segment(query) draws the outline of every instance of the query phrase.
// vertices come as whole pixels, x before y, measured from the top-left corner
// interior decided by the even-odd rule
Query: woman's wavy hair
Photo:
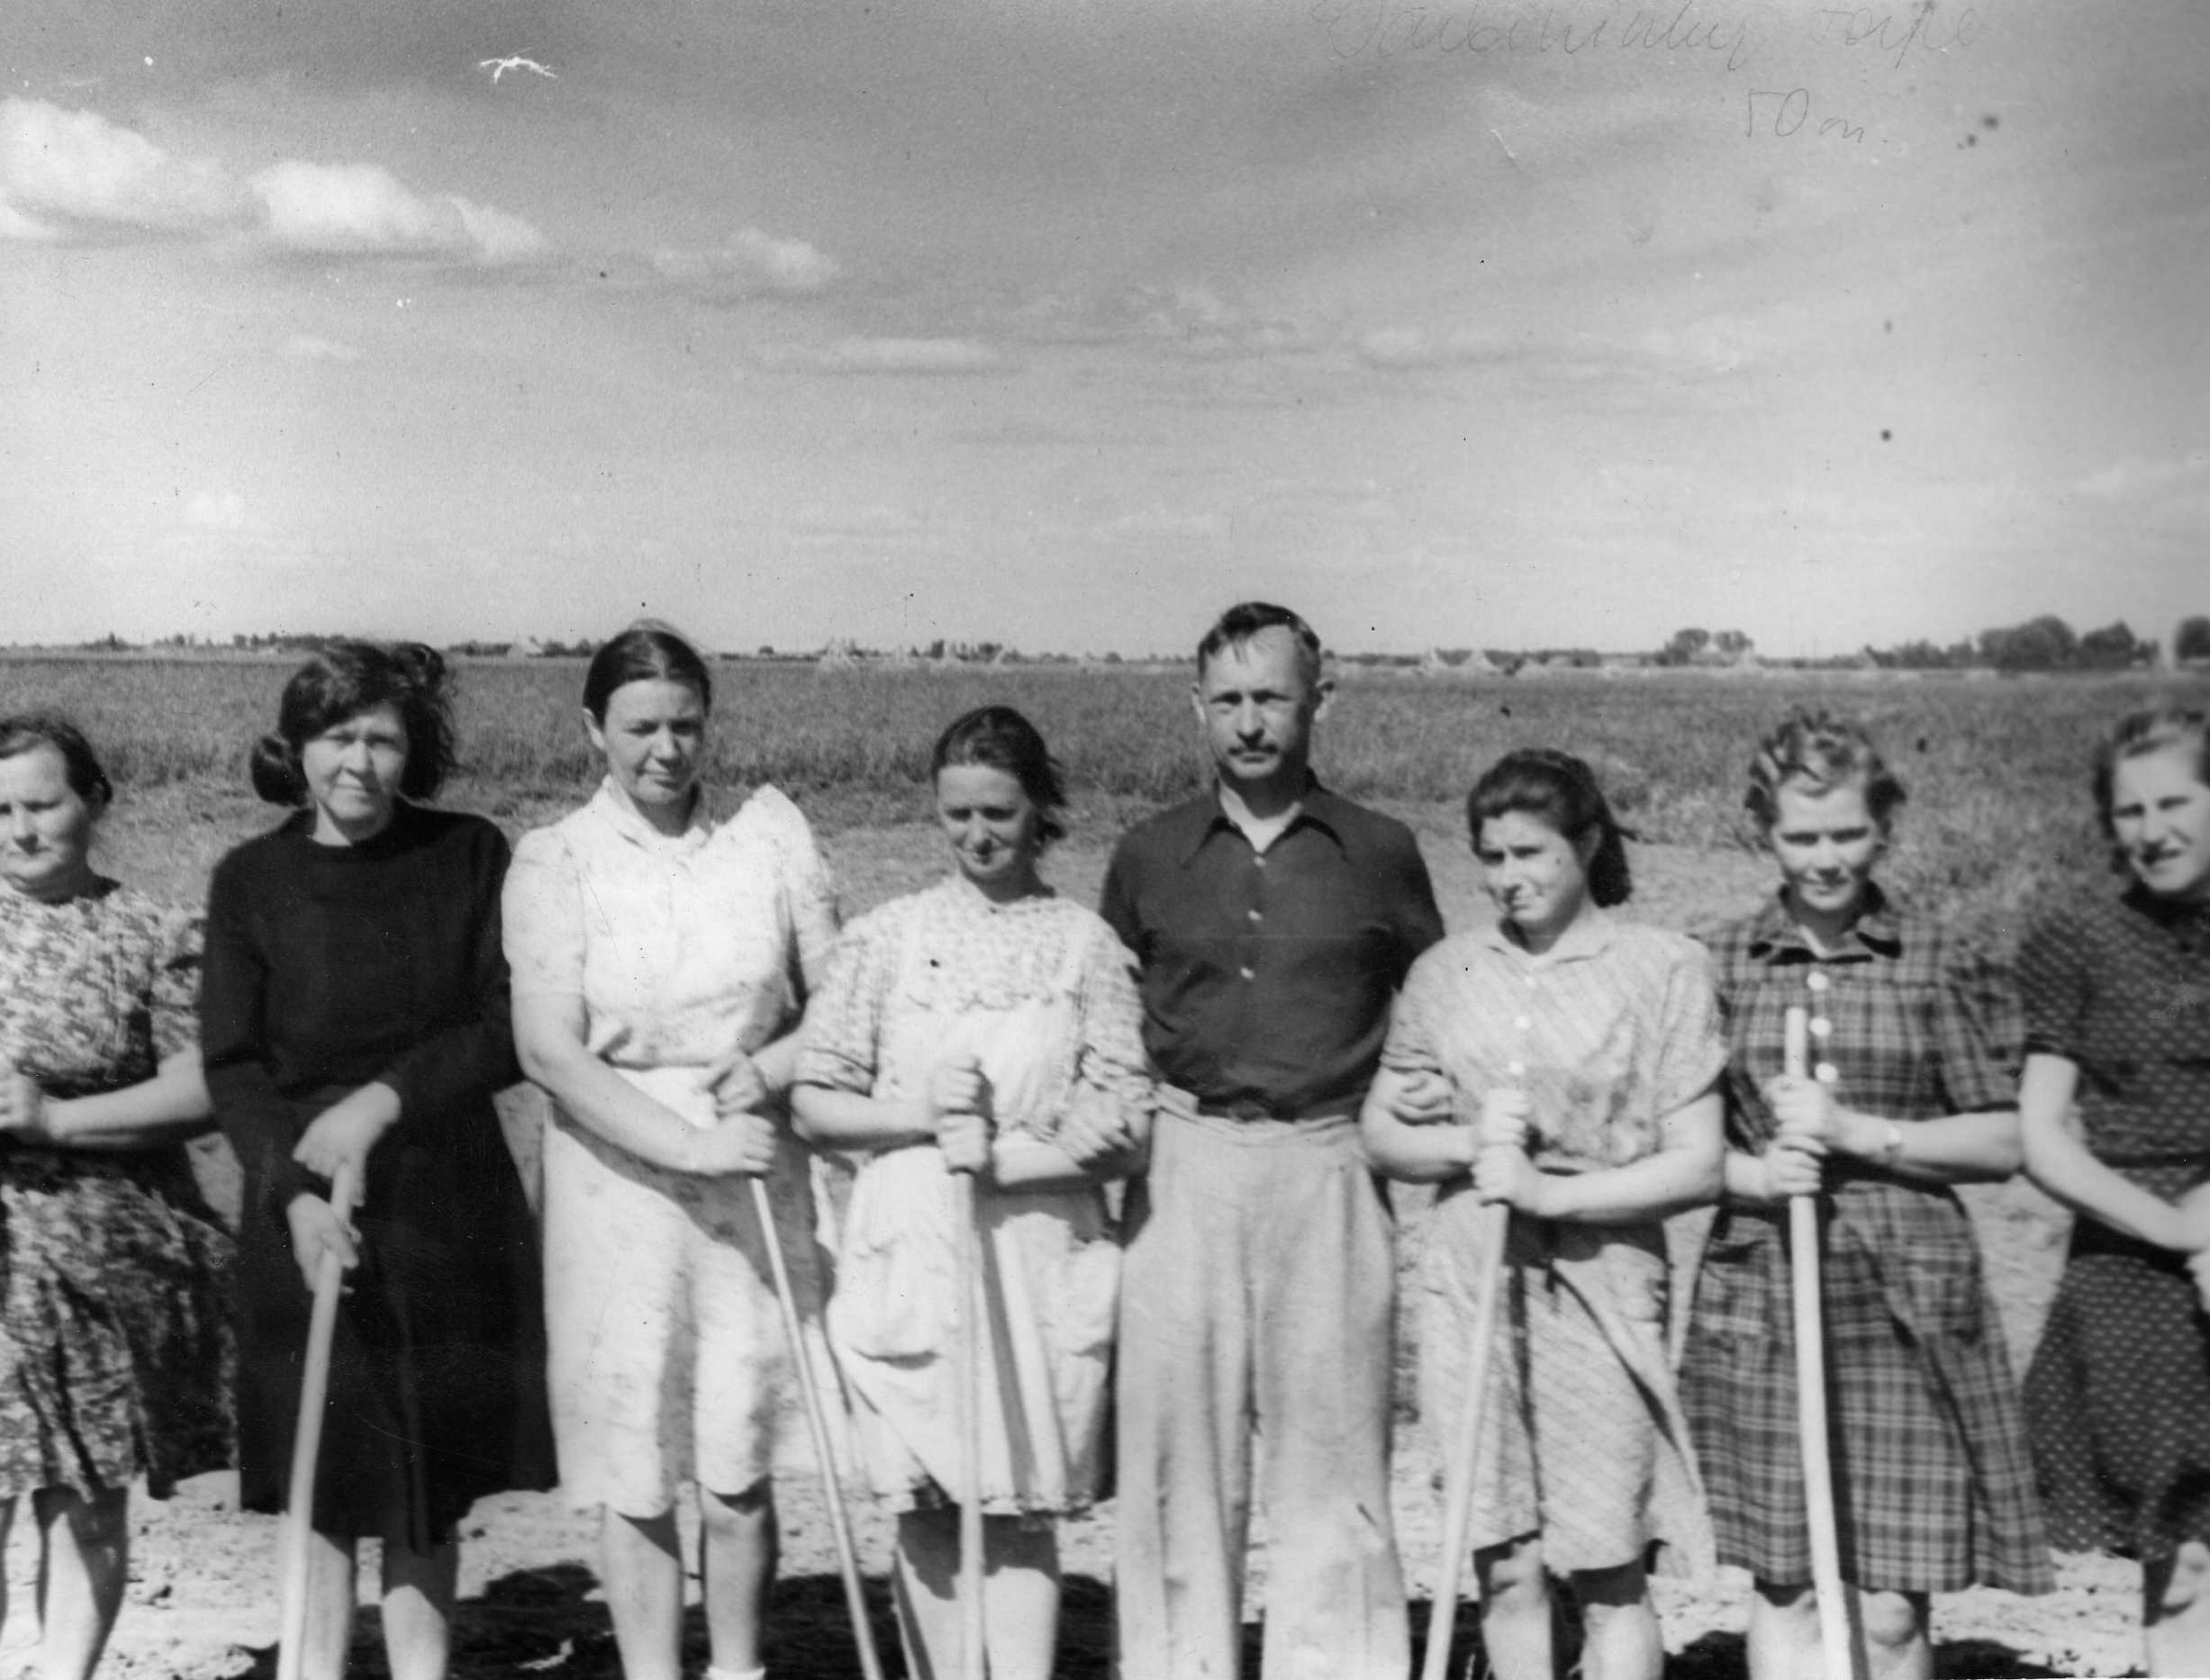
[[[593,721],[602,726],[612,693],[631,682],[668,681],[694,687],[703,709],[711,710],[711,680],[705,660],[692,643],[671,626],[658,620],[642,619],[608,641],[596,651],[586,671],[583,703]]]
[[[1782,786],[1798,780],[1819,794],[1855,781],[1861,783],[1868,813],[1885,835],[1907,796],[1904,785],[1888,765],[1869,730],[1857,719],[1822,709],[1795,709],[1761,739],[1751,763],[1744,805],[1762,836],[1779,821],[1779,797]]]
[[[88,738],[73,720],[57,710],[36,709],[0,718],[0,759],[14,757],[44,745],[52,747],[61,757],[68,787],[83,800],[105,805],[113,800],[114,789]]]
[[[2174,747],[2190,750],[2195,779],[2210,787],[2210,715],[2194,709],[2169,703],[2130,712],[2121,718],[2097,745],[2092,770],[2092,787],[2099,826],[2106,838],[2113,842],[2113,862],[2121,871],[2128,867],[2124,854],[2116,850],[2113,808],[2115,779],[2119,763]]]
[[[1063,768],[1050,754],[1041,733],[1020,711],[1005,705],[990,705],[973,709],[956,718],[938,737],[930,754],[930,779],[948,767],[971,765],[992,768],[1014,777],[1037,812],[1039,837],[1046,844],[1063,838],[1067,832],[1064,818],[1066,804]]]
[[[1478,851],[1485,822],[1517,810],[1537,817],[1577,846],[1591,833],[1598,838],[1586,870],[1590,897],[1599,908],[1626,903],[1632,895],[1632,878],[1624,842],[1635,836],[1617,822],[1590,764],[1576,756],[1551,749],[1532,747],[1508,754],[1482,774],[1468,796],[1466,808],[1471,842]]]
[[[407,755],[398,791],[413,802],[432,799],[457,765],[450,680],[443,656],[427,645],[350,640],[330,644],[307,659],[287,682],[280,702],[277,727],[254,745],[249,762],[252,786],[262,799],[277,805],[301,806],[309,795],[300,757],[305,744],[329,728],[387,702],[399,712],[406,734]]]

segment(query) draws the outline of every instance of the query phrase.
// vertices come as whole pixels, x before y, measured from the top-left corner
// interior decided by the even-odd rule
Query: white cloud
[[[789,346],[774,348],[761,352],[761,365],[775,369],[861,375],[975,375],[1010,372],[1012,365],[994,348],[974,339],[942,338],[847,338],[821,348]]]
[[[2210,473],[2210,453],[2194,452],[2185,456],[2157,459],[2129,456],[2107,465],[2083,478],[2075,488],[2079,493],[2106,500],[2121,500],[2138,495],[2151,494],[2179,486]]]
[[[326,360],[347,364],[358,362],[364,353],[356,346],[308,334],[294,334],[286,339],[282,348],[284,354],[295,358],[309,360]]]
[[[235,181],[213,162],[177,158],[143,136],[88,111],[69,111],[39,100],[0,99],[0,230],[18,238],[37,237],[55,221],[102,227],[187,232],[226,229],[249,219],[250,201]]]
[[[1367,366],[1388,370],[1409,370],[1509,359],[1517,351],[1514,343],[1495,334],[1467,330],[1436,331],[1417,327],[1389,326],[1366,331],[1355,341],[1355,353]]]
[[[722,249],[701,252],[665,250],[653,254],[653,266],[663,276],[681,284],[732,290],[747,294],[765,292],[790,295],[812,295],[827,290],[842,276],[842,265],[805,240],[778,238],[755,227],[746,227]]]
[[[386,254],[424,257],[446,256],[491,263],[520,260],[540,254],[547,248],[544,237],[524,220],[449,194],[425,198],[413,193],[387,171],[370,164],[322,165],[288,159],[257,175],[251,183],[266,211],[269,237],[287,249],[321,254]]]
[[[1136,285],[1110,292],[1045,292],[1026,299],[1011,311],[1008,325],[1022,337],[1047,343],[1099,344],[1147,341],[1206,359],[1303,352],[1314,348],[1324,337],[1315,328],[1290,318],[1265,314],[1203,284],[1187,283],[1172,285]]]
[[[213,238],[249,231],[277,248],[329,255],[397,255],[494,264],[530,259],[548,248],[543,234],[521,217],[452,194],[419,195],[376,165],[285,161],[242,183],[215,160],[174,157],[150,140],[92,111],[69,111],[39,100],[0,99],[0,239],[22,240],[131,232]]]

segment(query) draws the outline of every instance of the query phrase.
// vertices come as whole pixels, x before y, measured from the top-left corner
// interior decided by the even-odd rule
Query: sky
[[[722,649],[999,640],[1032,652],[1184,650],[1225,603],[1253,595],[1294,605],[1339,649],[1659,646],[1678,628],[1740,628],[1778,655],[1961,637],[2043,612],[2160,637],[2209,603],[2210,10],[2186,0],[1819,6],[1795,0],[11,0],[0,38],[0,643],[312,630],[454,639],[597,638],[651,613]]]

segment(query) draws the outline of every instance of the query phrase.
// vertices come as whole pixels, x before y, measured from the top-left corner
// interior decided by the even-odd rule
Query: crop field
[[[1320,772],[1341,791],[1403,809],[1430,832],[1452,828],[1454,806],[1488,763],[1516,745],[1558,745],[1591,760],[1626,820],[1651,843],[1703,849],[1740,849],[1743,769],[1760,728],[1797,703],[1834,705],[1870,722],[1911,791],[1889,876],[1903,892],[2001,937],[2036,893],[2100,868],[2085,782],[2093,741],[2116,715],[2157,692],[2210,693],[2202,680],[1858,680],[1785,675],[1432,679],[1353,671],[1321,729]],[[711,777],[726,787],[772,781],[800,799],[826,833],[919,819],[928,753],[937,729],[967,706],[1005,700],[1034,717],[1069,770],[1078,825],[1100,833],[1200,785],[1185,671],[1136,667],[873,668],[735,662],[718,669]],[[290,661],[61,657],[0,661],[0,708],[57,705],[84,723],[105,754],[124,799],[163,810],[179,801],[204,821],[250,800],[241,770],[248,744],[270,725]],[[598,775],[578,721],[579,662],[465,662],[458,683],[463,774],[446,797],[519,827],[545,819],[587,792]]]
[[[2007,945],[2038,899],[2110,881],[2086,785],[2093,742],[2123,710],[2164,693],[2210,704],[2202,679],[1881,680],[1777,674],[1440,678],[1350,670],[1321,728],[1318,764],[1327,781],[1409,820],[1421,837],[1448,923],[1460,927],[1486,913],[1459,812],[1467,788],[1497,754],[1520,745],[1556,745],[1588,756],[1643,844],[1633,850],[1636,915],[1677,927],[1746,908],[1771,874],[1740,825],[1744,768],[1760,730],[1795,703],[1826,704],[1868,720],[1910,790],[1886,880],[1903,896]],[[945,865],[927,814],[926,758],[937,730],[965,708],[1004,700],[1034,717],[1067,767],[1074,820],[1045,872],[1065,892],[1092,901],[1118,828],[1202,781],[1185,670],[1132,666],[876,669],[729,661],[717,668],[711,779],[729,791],[769,781],[796,798],[820,831],[849,915],[937,876]],[[0,711],[50,705],[75,715],[104,752],[120,798],[102,832],[103,868],[163,898],[195,901],[222,852],[277,818],[245,785],[246,749],[272,722],[290,659],[0,657]],[[149,1679],[271,1673],[270,1522],[228,1511],[230,1478],[210,1476],[163,1505],[138,1504],[133,1586],[105,1673]],[[457,1677],[542,1672],[564,1680],[602,1680],[619,1672],[593,1576],[593,1526],[550,1497],[512,1495],[482,1505],[466,1531]],[[494,817],[512,834],[554,818],[586,797],[600,775],[579,724],[580,661],[464,661],[458,665],[461,774],[443,799]],[[1935,1606],[1939,1668],[1943,1675],[2120,1673],[2133,1660],[2136,1571],[2111,1560],[2070,1559],[2054,1598],[2030,1602],[1983,1591],[1942,1596]],[[806,1678],[854,1672],[818,1488],[800,1443],[778,1484],[785,1544],[769,1657],[775,1672]],[[2029,1353],[2061,1259],[2064,1220],[2028,1185],[1970,1192],[2013,1355]],[[1660,1584],[1672,1680],[1742,1675],[1745,1580]],[[1063,1542],[1069,1583],[1062,1675],[1109,1673],[1110,1519],[1068,1523]],[[1399,1436],[1396,1520],[1415,1592],[1433,1579],[1439,1537],[1432,1445],[1407,1406]],[[6,1549],[16,1611],[0,1640],[0,1675],[28,1657],[27,1522]],[[886,1601],[887,1523],[861,1503],[855,1514],[886,1651],[896,1651]],[[1416,1255],[1427,1197],[1399,1189],[1403,1265]],[[383,1674],[371,1599],[363,1598],[356,1673]],[[535,1121],[524,1098],[502,1102],[527,1171]],[[214,1142],[200,1147],[219,1206],[226,1160]],[[686,1643],[702,1655],[703,1631],[694,1605]]]

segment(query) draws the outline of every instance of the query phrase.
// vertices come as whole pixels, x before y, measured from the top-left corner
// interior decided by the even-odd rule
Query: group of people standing
[[[1655,1557],[1751,1571],[1753,1680],[1815,1673],[1818,1641],[1797,1424],[1786,1206],[1817,1198],[1842,1574],[1872,1675],[1929,1675],[1928,1595],[1976,1584],[2046,1591],[2049,1541],[2140,1558],[2151,1668],[2210,1673],[2210,722],[2172,707],[2129,717],[2097,753],[2093,791],[2126,888],[2043,917],[2012,971],[1878,884],[1904,790],[1861,727],[1823,712],[1792,714],[1756,745],[1745,802],[1781,877],[1773,899],[1698,941],[1631,922],[1627,836],[1586,763],[1556,750],[1508,754],[1471,791],[1468,827],[1498,922],[1447,937],[1412,833],[1313,778],[1312,737],[1333,700],[1316,634],[1286,609],[1245,602],[1205,634],[1192,696],[1214,781],[1120,837],[1096,915],[1052,892],[1038,863],[1064,825],[1063,773],[1030,721],[1001,705],[963,715],[936,742],[931,798],[951,871],[846,926],[805,817],[772,787],[728,808],[702,781],[713,696],[707,662],[666,627],[632,627],[591,661],[583,723],[606,777],[586,805],[509,849],[495,826],[429,804],[456,760],[447,673],[428,649],[347,643],[301,667],[251,764],[256,790],[294,814],[222,862],[199,924],[96,873],[88,850],[113,791],[82,733],[50,713],[0,718],[0,1529],[32,1496],[48,1675],[88,1676],[122,1601],[127,1494],[237,1462],[249,1509],[282,1505],[312,1282],[328,1254],[347,1269],[317,1495],[305,1675],[344,1672],[359,1538],[382,1541],[385,1640],[397,1680],[437,1680],[448,1664],[460,1518],[485,1494],[553,1486],[601,1515],[601,1569],[625,1675],[678,1680],[684,1576],[675,1511],[695,1497],[713,1680],[758,1675],[776,1549],[772,1449],[795,1360],[778,1318],[771,1247],[833,1356],[867,1485],[896,1518],[895,1599],[910,1674],[965,1674],[961,1503],[980,1505],[987,1669],[1000,1680],[1051,1674],[1060,1587],[1055,1520],[1116,1497],[1119,1669],[1127,1680],[1234,1680],[1254,1498],[1266,1515],[1268,1680],[1401,1680],[1411,1644],[1390,1503],[1396,1245],[1381,1176],[1437,1186],[1418,1284],[1423,1414],[1441,1429],[1481,1382],[1470,1538],[1489,1659],[1504,1680],[1550,1680],[1568,1603],[1594,1680],[1656,1676],[1664,1658],[1645,1574]],[[2064,1281],[2020,1402],[1955,1185],[2021,1166],[2079,1215]],[[534,1220],[490,1097],[525,1076],[552,1098]],[[1666,1217],[1717,1201],[1680,1358],[1668,1346]],[[198,1198],[182,1144],[213,1115],[244,1169],[236,1245]],[[1472,1304],[1497,1276],[1503,1326],[1486,1371],[1467,1368]],[[1789,1067],[1783,1021],[1803,1011],[1816,1063]],[[970,1419],[959,1365],[983,1370]]]

